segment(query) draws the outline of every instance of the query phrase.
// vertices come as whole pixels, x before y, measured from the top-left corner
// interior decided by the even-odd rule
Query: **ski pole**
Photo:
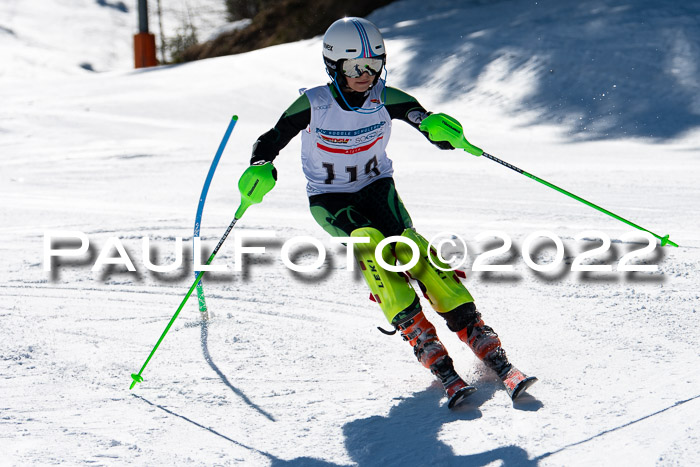
[[[239,180],[238,186],[241,196],[241,202],[232,221],[207,260],[206,265],[210,265],[229,234],[237,222],[251,205],[260,203],[265,195],[273,188],[276,182],[276,168],[268,162],[261,165],[252,165],[248,167]],[[147,358],[138,373],[131,374],[132,382],[130,388],[143,381],[142,374],[146,367],[178,316],[197,285],[206,271],[200,271],[171,319]]]
[[[194,224],[193,241],[200,236],[201,221],[204,207],[209,188],[219,161],[222,155],[231,134],[238,120],[238,116],[234,115],[231,120],[219,146],[211,165],[201,192]],[[202,281],[199,280],[196,287],[197,292],[198,302],[200,312],[207,313],[207,308],[204,294]],[[194,272],[196,278],[199,274],[199,270]]]
[[[515,171],[578,201],[635,228],[648,233],[661,240],[661,246],[670,245],[678,248],[678,244],[669,239],[669,235],[661,236],[630,221],[610,211],[584,199],[547,181],[525,171],[509,163],[487,153],[467,141],[463,133],[462,125],[455,119],[442,113],[428,115],[420,124],[420,130],[428,132],[432,141],[447,141],[452,144],[455,148],[460,148],[475,156],[483,156]]]

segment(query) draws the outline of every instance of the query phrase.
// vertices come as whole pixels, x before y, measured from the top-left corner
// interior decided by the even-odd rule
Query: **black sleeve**
[[[443,141],[437,142],[430,140],[428,133],[420,130],[419,126],[423,119],[431,114],[413,97],[397,88],[387,87],[386,101],[385,104],[391,118],[404,121],[423,134],[432,144],[442,149],[455,149],[449,142]]]
[[[285,112],[272,129],[261,135],[254,144],[250,164],[261,161],[267,161],[271,162],[278,156],[280,151],[301,131],[305,129],[310,123],[311,114],[309,100],[305,94],[297,99]]]

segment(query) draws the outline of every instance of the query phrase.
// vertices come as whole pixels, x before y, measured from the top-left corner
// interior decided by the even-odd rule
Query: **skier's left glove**
[[[429,132],[420,130],[422,131],[421,132],[431,143],[437,147],[442,150],[454,150],[455,148],[450,142],[446,141],[433,141],[430,137]]]
[[[431,141],[444,142],[448,142],[453,147],[463,149],[473,155],[480,156],[484,153],[484,151],[468,142],[464,136],[462,125],[455,119],[443,113],[429,115],[421,121],[419,128],[421,131],[428,132]]]

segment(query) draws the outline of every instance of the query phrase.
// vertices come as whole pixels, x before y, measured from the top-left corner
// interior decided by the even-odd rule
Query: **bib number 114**
[[[374,156],[364,165],[364,174],[370,177],[372,177],[380,175],[380,171],[378,168],[378,161],[376,156]],[[331,163],[323,163],[322,166],[327,170],[327,176],[323,183],[327,184],[332,184],[335,179],[336,179],[335,164]],[[349,176],[348,182],[351,183],[357,181],[358,170],[358,166],[346,166],[345,171]]]

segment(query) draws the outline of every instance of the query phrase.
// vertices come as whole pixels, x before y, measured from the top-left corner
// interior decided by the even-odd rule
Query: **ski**
[[[510,369],[501,379],[510,398],[514,401],[528,388],[537,381],[537,378],[533,376],[529,377],[512,365]]]
[[[476,391],[476,388],[472,386],[466,386],[456,392],[448,401],[448,408],[452,409],[458,406],[471,394]]]
[[[448,384],[445,389],[448,396],[448,408],[451,409],[456,407],[464,401],[466,397],[476,391],[475,387],[469,385],[458,376],[454,381]]]

